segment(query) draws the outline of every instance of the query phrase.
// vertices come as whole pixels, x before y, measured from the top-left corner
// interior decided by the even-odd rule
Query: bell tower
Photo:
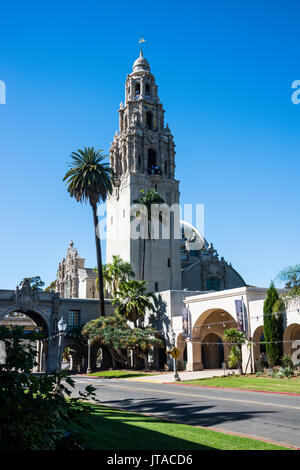
[[[133,239],[131,235],[130,224],[132,220],[131,208],[135,200],[139,199],[141,190],[148,191],[153,188],[164,200],[169,207],[179,202],[179,182],[174,178],[175,168],[175,145],[169,127],[164,122],[164,110],[158,95],[158,88],[148,62],[144,57],[141,49],[140,55],[134,63],[132,73],[128,75],[125,84],[125,102],[120,104],[119,113],[119,131],[115,135],[110,148],[110,163],[119,178],[119,185],[115,188],[113,194],[107,198],[107,233],[106,256],[107,262],[111,262],[113,255],[119,255],[123,260],[131,263],[136,275],[136,279],[141,279],[143,242],[141,238]],[[171,212],[171,226],[169,239],[147,239],[145,245],[145,278],[148,282],[148,290],[153,291],[159,291],[171,289],[181,289],[181,274],[180,239],[174,237],[174,224],[176,219]]]

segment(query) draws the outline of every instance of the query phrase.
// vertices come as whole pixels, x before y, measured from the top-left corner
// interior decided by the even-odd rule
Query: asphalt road
[[[225,431],[233,432],[282,444],[290,445],[300,448],[300,396],[295,396],[212,388],[203,388],[178,385],[158,384],[120,379],[105,379],[78,377],[73,377],[76,383],[75,395],[77,390],[83,390],[87,384],[92,384],[96,389],[97,397],[103,404],[122,408],[127,410],[148,413],[158,416],[175,420],[186,424],[203,426]]]

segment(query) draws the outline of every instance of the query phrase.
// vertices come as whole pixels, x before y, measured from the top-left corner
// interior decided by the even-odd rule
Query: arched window
[[[145,90],[146,96],[150,97],[151,91],[151,89],[150,84],[146,83],[145,88]]]
[[[147,111],[146,114],[146,128],[151,129],[153,128],[153,115],[151,111]]]
[[[140,95],[140,84],[138,81],[135,85],[135,94],[136,96]]]
[[[148,152],[148,170],[154,169],[156,166],[156,154],[155,150],[151,149],[149,149]]]

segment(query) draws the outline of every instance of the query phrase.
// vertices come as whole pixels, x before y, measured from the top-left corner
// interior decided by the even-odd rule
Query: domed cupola
[[[137,59],[136,60],[133,65],[133,72],[137,72],[142,71],[150,72],[150,66],[147,60],[143,57],[143,53],[142,49],[141,49],[139,58]]]

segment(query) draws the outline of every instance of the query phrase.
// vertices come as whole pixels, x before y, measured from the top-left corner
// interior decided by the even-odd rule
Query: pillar
[[[253,361],[253,348],[250,349],[248,340],[246,343],[242,345],[242,372],[245,373],[249,373],[253,372],[253,365],[252,367]],[[252,354],[252,359],[251,357]]]
[[[201,344],[200,340],[190,341],[192,340],[187,340],[187,363],[186,370],[188,371],[192,371],[203,370],[202,355],[201,348]]]

